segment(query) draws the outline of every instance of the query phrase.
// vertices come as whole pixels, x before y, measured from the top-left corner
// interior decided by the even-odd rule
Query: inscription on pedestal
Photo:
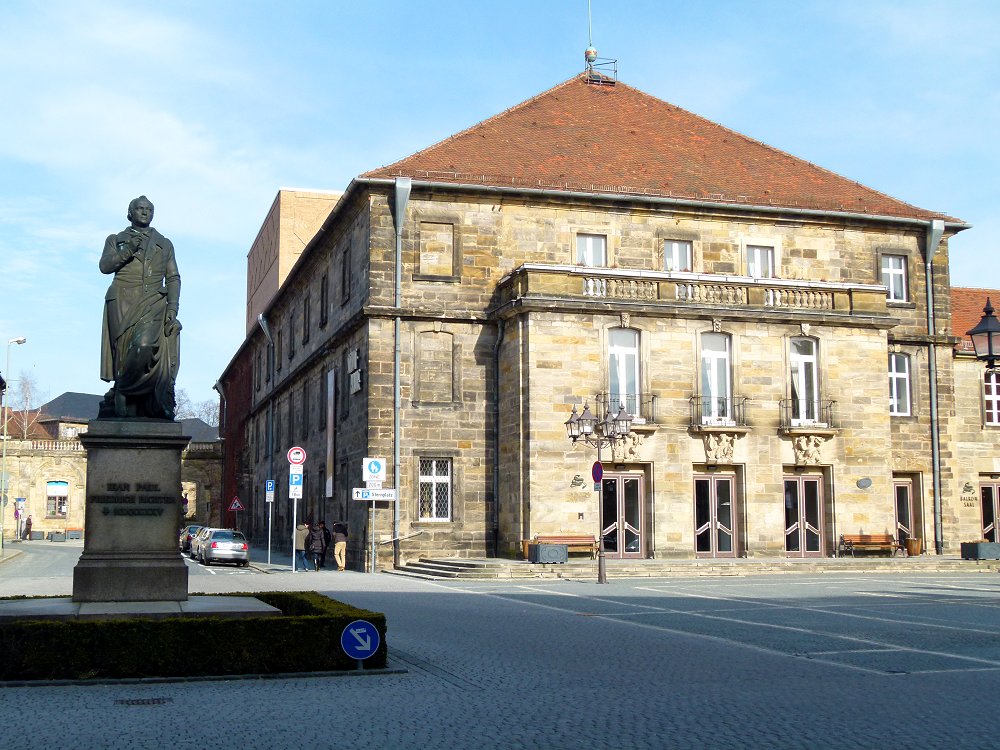
[[[177,500],[174,496],[160,494],[159,483],[145,483],[109,482],[106,486],[106,494],[88,494],[86,502],[103,506],[101,510],[102,515],[125,516],[162,516],[165,511],[164,505],[176,504]]]

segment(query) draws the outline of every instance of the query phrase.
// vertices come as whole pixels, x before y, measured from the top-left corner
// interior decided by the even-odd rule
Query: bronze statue
[[[176,319],[181,285],[172,242],[150,226],[155,208],[144,195],[130,202],[127,216],[132,226],[106,239],[99,266],[102,273],[115,275],[105,297],[100,378],[113,384],[101,404],[98,418],[148,418],[173,420],[175,405],[174,389],[179,363],[179,333],[182,325]]]

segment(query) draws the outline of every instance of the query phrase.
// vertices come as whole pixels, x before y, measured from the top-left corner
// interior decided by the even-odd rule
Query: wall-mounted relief
[[[797,465],[818,465],[821,460],[821,448],[828,438],[820,435],[810,434],[808,435],[800,435],[794,438],[793,443],[793,447],[795,455],[795,461]]]
[[[712,464],[725,463],[732,463],[734,451],[735,442],[738,436],[736,433],[724,432],[711,432],[703,436],[706,463]]]

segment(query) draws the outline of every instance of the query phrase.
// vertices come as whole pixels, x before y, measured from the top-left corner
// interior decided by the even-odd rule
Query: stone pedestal
[[[179,423],[153,420],[107,420],[92,420],[80,439],[87,452],[87,475],[84,550],[74,570],[73,600],[77,602],[184,601],[188,598],[188,571],[178,549],[178,534],[181,516],[181,453],[190,441]]]

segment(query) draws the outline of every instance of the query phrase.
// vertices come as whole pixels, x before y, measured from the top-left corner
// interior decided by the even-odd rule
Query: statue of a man
[[[179,334],[181,326],[177,319],[181,283],[171,241],[150,226],[155,208],[145,196],[140,196],[129,203],[128,217],[132,226],[106,238],[99,266],[102,273],[115,275],[105,297],[100,378],[114,385],[101,402],[99,418],[126,418],[135,417],[174,420],[175,404],[174,386],[179,364]]]

